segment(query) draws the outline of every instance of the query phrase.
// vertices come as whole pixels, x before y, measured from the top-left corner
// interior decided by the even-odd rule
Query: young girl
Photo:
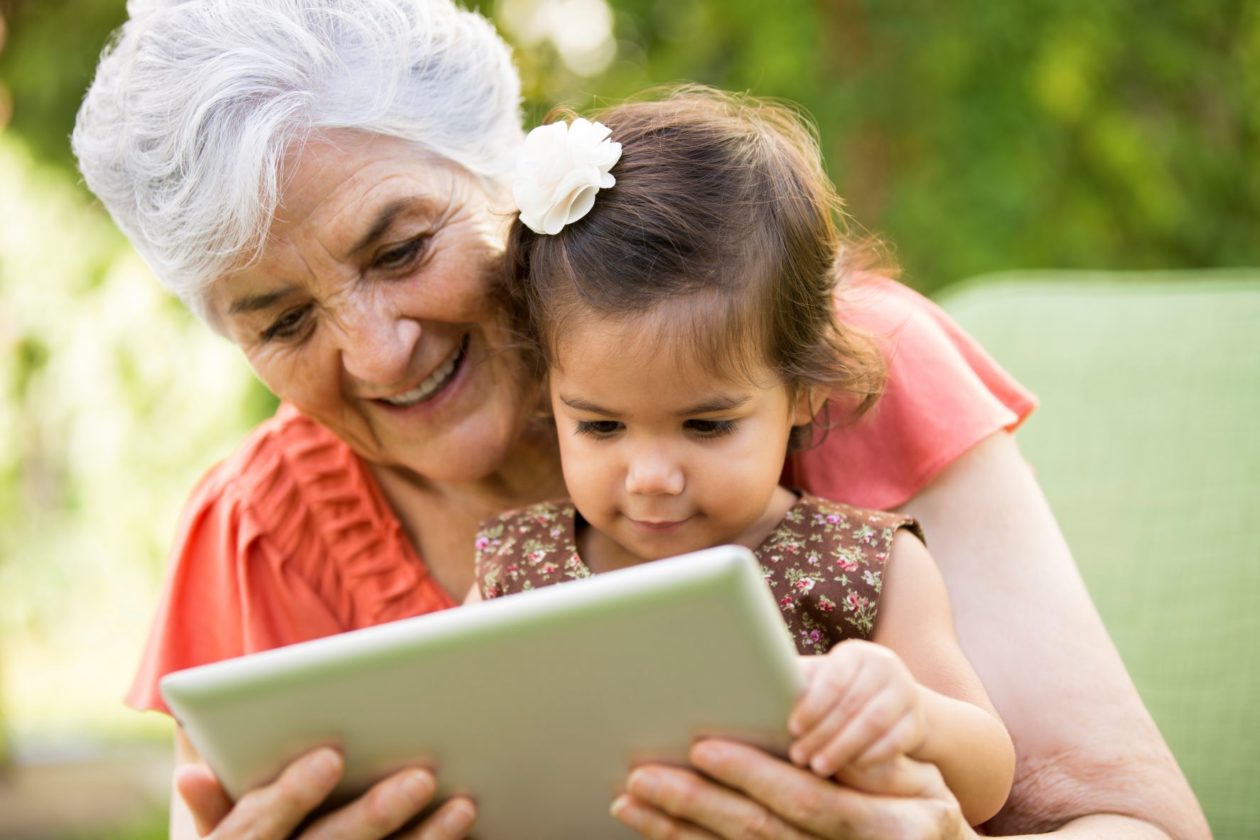
[[[522,211],[510,237],[513,293],[524,329],[547,375],[569,500],[532,506],[484,524],[477,542],[477,581],[488,598],[731,542],[753,549],[805,662],[808,684],[789,721],[792,760],[825,776],[904,755],[937,763],[973,825],[995,814],[1010,791],[1014,760],[1011,740],[956,641],[945,588],[913,521],[901,515],[854,509],[778,486],[785,454],[826,430],[818,415],[827,398],[846,394],[854,417],[871,406],[882,384],[882,357],[867,339],[842,329],[833,313],[843,244],[835,222],[839,207],[809,130],[786,108],[691,87],[659,101],[614,107],[593,123],[580,119],[540,127],[528,137],[514,193]]]

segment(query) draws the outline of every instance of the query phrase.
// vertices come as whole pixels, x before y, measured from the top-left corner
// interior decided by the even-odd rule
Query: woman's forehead
[[[491,197],[480,181],[455,164],[440,160],[397,138],[340,129],[320,135],[288,152],[281,173],[283,180],[279,202],[260,252],[244,256],[236,267],[217,280],[210,295],[222,314],[241,307],[240,299],[247,296],[246,307],[286,287],[305,284],[310,275],[342,272],[358,265],[365,254],[400,237],[435,232],[452,219],[489,215]]]
[[[455,205],[488,200],[475,179],[455,164],[431,156],[400,139],[346,130],[338,130],[319,135],[290,150],[282,164],[280,202],[271,225],[271,236],[278,237],[300,228],[314,226],[325,235],[334,235],[358,242],[371,232],[390,207],[406,206],[438,212]]]

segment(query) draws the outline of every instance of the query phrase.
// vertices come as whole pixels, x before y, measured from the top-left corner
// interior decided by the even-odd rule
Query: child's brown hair
[[[767,364],[791,389],[816,388],[852,398],[852,416],[860,415],[876,401],[884,381],[884,359],[872,340],[839,324],[834,315],[836,290],[857,247],[841,238],[840,201],[823,169],[814,133],[796,112],[780,104],[689,85],[667,92],[663,97],[614,106],[593,115],[623,148],[613,171],[617,184],[599,192],[589,213],[554,235],[537,235],[515,220],[508,244],[509,284],[517,315],[542,368],[552,363],[568,319],[591,313],[604,317],[652,315],[656,327],[685,342],[714,373],[726,377],[746,375],[754,365]],[[797,448],[808,439],[808,427],[797,427],[791,443]]]

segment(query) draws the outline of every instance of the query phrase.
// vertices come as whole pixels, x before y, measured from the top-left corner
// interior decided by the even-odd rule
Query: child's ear
[[[801,426],[811,423],[822,409],[826,401],[826,389],[812,385],[806,386],[802,385],[794,389],[795,393],[793,398],[791,422],[791,426]]]

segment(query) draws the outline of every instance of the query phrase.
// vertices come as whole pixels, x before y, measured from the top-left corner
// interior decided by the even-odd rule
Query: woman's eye
[[[700,437],[712,438],[719,437],[729,434],[735,430],[736,424],[734,420],[719,420],[693,419],[685,421],[684,428],[688,431]]]
[[[375,268],[386,270],[398,270],[407,268],[413,263],[415,259],[425,251],[430,237],[426,234],[414,238],[397,246],[388,249],[378,254],[373,264]]]
[[[576,434],[600,438],[611,437],[621,430],[622,425],[619,421],[605,420],[583,420],[576,422],[575,430]]]
[[[263,331],[262,338],[266,341],[291,339],[297,336],[306,321],[308,307],[299,307],[285,312],[274,322]]]

